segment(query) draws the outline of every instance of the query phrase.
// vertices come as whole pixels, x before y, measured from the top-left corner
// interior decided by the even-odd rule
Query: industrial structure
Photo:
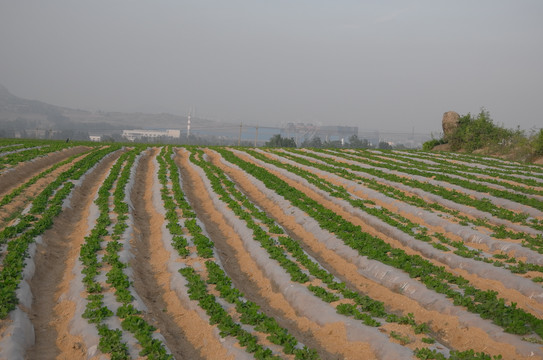
[[[143,138],[157,139],[162,137],[171,138],[180,138],[181,131],[177,129],[157,130],[151,130],[137,129],[135,130],[122,130],[122,137],[123,137],[130,141],[140,140]]]
[[[284,124],[281,128],[281,137],[293,138],[298,146],[305,140],[310,140],[313,138],[318,137],[323,141],[341,141],[342,143],[348,140],[351,136],[356,135],[358,136],[358,127],[346,126],[321,126],[310,123],[291,123]]]
[[[416,133],[413,128],[412,132],[388,132],[373,130],[375,131],[362,131],[358,134],[359,139],[367,139],[372,146],[376,146],[382,142],[388,143],[389,145],[394,146],[402,145],[408,148],[414,149],[417,148],[421,148],[423,143],[431,139],[432,135],[428,133]]]

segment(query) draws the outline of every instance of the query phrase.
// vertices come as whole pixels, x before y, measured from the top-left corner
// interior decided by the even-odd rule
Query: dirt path
[[[131,264],[134,274],[134,287],[148,308],[145,317],[153,326],[157,327],[165,338],[169,348],[176,359],[201,359],[202,357],[196,347],[204,345],[191,343],[186,334],[190,335],[191,325],[185,321],[184,314],[188,312],[175,298],[175,294],[169,287],[170,275],[165,266],[170,255],[162,246],[161,236],[162,217],[153,209],[152,198],[153,175],[156,173],[151,160],[157,153],[157,149],[153,149],[140,159],[136,172],[136,178],[141,180],[135,182],[131,195],[131,199],[134,207],[134,238],[131,242],[135,256]],[[197,326],[196,322],[192,325]]]
[[[85,358],[86,352],[83,339],[69,334],[70,322],[74,316],[75,308],[75,303],[62,295],[69,293],[70,283],[74,276],[71,271],[79,255],[79,250],[85,236],[88,232],[88,220],[89,208],[97,191],[115,160],[120,156],[120,151],[102,161],[91,173],[85,177],[82,185],[74,190],[70,206],[55,219],[53,227],[43,234],[43,245],[38,246],[35,259],[36,267],[36,272],[30,283],[34,299],[30,316],[36,334],[35,345],[28,350],[26,358],[30,360],[49,359],[70,359]]]
[[[46,169],[47,168],[76,154],[81,153],[89,149],[89,147],[81,146],[71,148],[50,154],[35,161],[31,162],[25,162],[0,175],[0,197],[10,192],[15,188]]]
[[[456,349],[466,350],[471,348],[493,354],[501,354],[507,359],[521,359],[512,346],[494,341],[483,330],[473,327],[466,327],[459,321],[457,317],[426,309],[413,300],[365,278],[360,275],[356,266],[348,262],[335,252],[329,249],[298,223],[295,217],[287,213],[287,209],[283,209],[267,197],[251,183],[243,172],[223,164],[219,160],[220,156],[216,152],[206,151],[214,164],[222,168],[229,177],[235,181],[250,199],[285,228],[290,236],[300,242],[308,253],[317,259],[321,264],[335,275],[361,292],[377,300],[384,302],[389,310],[395,312],[401,312],[402,314],[413,313],[417,321],[430,323],[433,332],[445,343]],[[311,190],[304,187],[268,169],[268,170],[310,196]],[[247,161],[251,161],[250,157],[239,156]]]
[[[222,215],[214,206],[201,178],[188,162],[188,154],[184,150],[179,152],[176,161],[181,170],[185,193],[198,216],[203,222],[210,237],[214,242],[223,266],[235,286],[244,294],[246,298],[258,304],[263,312],[276,319],[281,326],[287,329],[290,333],[307,346],[316,349],[322,359],[332,359],[357,358],[372,359],[376,357],[369,344],[349,341],[347,334],[348,330],[343,323],[335,323],[321,326],[312,320],[305,317],[298,316],[295,309],[288,302],[279,290],[264,274],[246,250],[239,236]]]

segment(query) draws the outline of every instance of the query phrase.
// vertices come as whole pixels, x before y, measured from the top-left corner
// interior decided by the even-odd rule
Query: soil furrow
[[[75,158],[72,162],[59,167],[49,174],[38,180],[27,188],[20,194],[11,199],[9,203],[0,208],[0,230],[9,224],[8,219],[12,217],[12,214],[22,211],[25,206],[45,188],[58,177],[58,175],[67,170],[83,157],[83,156]]]
[[[78,146],[47,155],[34,161],[25,162],[0,175],[0,197],[8,193],[21,184],[27,181],[32,177],[43,171],[47,168],[73,155],[89,150],[89,147]]]
[[[152,195],[153,173],[151,160],[156,154],[156,149],[153,149],[151,154],[148,152],[141,157],[136,172],[136,178],[141,180],[135,182],[131,195],[131,200],[134,207],[133,211],[134,221],[134,237],[132,241],[132,250],[135,256],[131,264],[134,274],[134,288],[147,307],[145,317],[153,326],[157,327],[166,340],[168,347],[176,359],[201,359],[200,353],[185,336],[187,323],[182,328],[175,320],[178,313],[172,317],[172,304],[168,304],[165,298],[171,295],[171,290],[167,289],[168,285],[169,274],[163,266],[170,256],[162,246],[160,228],[162,221],[154,209],[151,199]],[[186,310],[179,309],[179,313]]]
[[[509,255],[521,258],[526,262],[538,264],[541,260],[541,255],[536,252],[520,246],[520,240],[495,239],[489,236],[485,230],[478,230],[449,221],[447,216],[441,217],[434,213],[402,202],[388,197],[374,190],[367,188],[352,181],[318,169],[313,169],[304,165],[297,165],[302,169],[311,172],[320,178],[334,185],[343,187],[348,192],[362,199],[373,201],[376,205],[398,214],[415,223],[425,227],[431,232],[441,233],[451,240],[469,243],[469,247],[482,250],[488,254],[502,253],[506,248]],[[498,275],[503,270],[497,270],[493,267],[486,267],[491,270],[485,273],[495,280]],[[287,163],[292,163],[288,160],[268,153],[263,153],[269,158]],[[293,179],[298,179],[297,175],[283,172]],[[523,292],[528,296],[533,294]],[[472,261],[465,259],[468,263]],[[534,289],[539,289],[536,285]]]
[[[341,206],[321,195],[301,182],[297,182],[277,171],[273,169],[273,166],[266,164],[267,170],[280,178],[291,186],[301,191],[311,198],[355,225],[360,225],[362,230],[373,236],[378,237],[388,243],[395,248],[401,249],[410,255],[418,255],[424,258],[436,266],[443,266],[449,272],[463,277],[476,287],[485,290],[490,290],[497,291],[501,297],[511,302],[517,303],[519,307],[538,316],[543,312],[543,305],[516,290],[505,286],[501,281],[485,278],[461,268],[454,268],[436,258],[429,258],[422,253],[404,244],[392,237],[386,235],[377,229],[367,223],[362,219],[353,214],[353,208],[351,205]],[[237,156],[245,160],[261,166],[258,161],[254,161],[252,157],[244,153],[237,153]],[[296,178],[296,175],[291,176]]]
[[[81,185],[73,191],[70,207],[64,210],[54,221],[53,227],[45,232],[43,236],[43,245],[39,245],[35,259],[36,269],[35,274],[30,282],[31,290],[35,300],[32,306],[30,317],[34,327],[36,336],[34,346],[27,351],[26,359],[69,359],[82,358],[86,356],[86,350],[83,339],[70,333],[70,322],[74,316],[76,304],[65,296],[69,291],[70,282],[74,276],[71,272],[79,255],[79,250],[85,236],[88,232],[88,221],[89,208],[97,191],[115,160],[120,156],[120,151],[102,160],[95,169],[86,175]]]
[[[444,207],[454,211],[458,211],[463,213],[470,218],[484,218],[491,224],[499,226],[503,225],[513,230],[525,232],[532,235],[538,235],[539,231],[531,227],[500,218],[470,206],[459,203],[428,191],[406,185],[402,183],[384,179],[377,176],[368,174],[360,171],[349,170],[352,174],[365,178],[377,181],[381,185],[389,186],[402,192],[407,196],[411,196],[418,197],[430,203],[437,203]],[[321,164],[330,165],[326,163],[308,156],[296,154],[298,156],[310,161]],[[337,158],[336,162],[344,162],[341,158]],[[445,190],[451,190],[447,188]]]
[[[368,344],[347,341],[345,324],[340,323],[328,324],[322,327],[310,319],[298,316],[295,310],[288,302],[283,295],[264,274],[245,249],[239,236],[213,204],[211,198],[198,174],[189,163],[187,151],[178,152],[176,160],[181,170],[185,192],[195,211],[204,224],[209,235],[214,242],[223,266],[237,288],[244,293],[246,298],[258,304],[263,312],[273,317],[296,338],[307,346],[316,349],[322,359],[362,358],[369,359],[376,357]]]
[[[152,149],[152,154],[146,153],[140,160],[136,172],[136,181],[132,190],[131,199],[133,205],[134,227],[134,238],[131,243],[135,258],[131,262],[131,266],[134,272],[134,287],[148,309],[145,315],[146,319],[154,326],[158,328],[166,340],[167,345],[176,359],[203,359],[214,353],[221,358],[221,354],[226,358],[225,350],[218,341],[212,332],[213,328],[202,320],[197,313],[184,307],[174,291],[170,287],[171,275],[166,267],[170,254],[163,246],[161,229],[164,219],[156,210],[153,205],[153,186],[155,171],[152,159],[157,153],[157,149]]]
[[[433,186],[443,188],[449,191],[455,191],[469,196],[473,199],[481,200],[486,198],[496,206],[517,213],[525,213],[535,218],[543,218],[543,212],[540,210],[529,205],[507,199],[507,198],[476,190],[469,189],[459,185],[442,180],[436,180],[432,177],[425,177],[421,175],[415,175],[397,170],[391,170],[386,168],[382,168],[365,162],[360,162],[327,153],[319,153],[309,150],[304,150],[308,153],[320,156],[327,159],[346,164],[360,166],[374,170],[381,171],[391,175],[395,175],[401,178],[412,180],[422,184],[427,183]],[[507,192],[513,193],[511,190]],[[350,171],[356,173],[357,171]]]
[[[297,222],[295,217],[289,214],[287,209],[282,209],[254,186],[243,172],[232,167],[227,166],[219,160],[218,154],[208,151],[210,157],[215,165],[219,166],[236,182],[249,198],[285,228],[290,236],[304,245],[305,250],[339,278],[349,284],[354,286],[360,291],[379,301],[383,301],[390,310],[404,314],[413,313],[418,321],[430,323],[434,333],[445,343],[456,349],[467,349],[472,348],[494,354],[501,354],[506,358],[515,359],[520,358],[513,347],[494,341],[483,331],[477,328],[464,326],[456,316],[444,314],[424,308],[415,301],[402,295],[400,289],[394,291],[361,276],[356,266],[348,262],[339,255],[325,246],[312,234],[306,230]],[[304,191],[308,196],[313,197],[312,191],[284,177],[268,168],[272,174],[280,177],[290,185]],[[238,153],[237,155],[247,161],[252,161],[249,157]],[[326,206],[326,201],[319,199],[322,204]],[[335,212],[341,209],[334,209]]]

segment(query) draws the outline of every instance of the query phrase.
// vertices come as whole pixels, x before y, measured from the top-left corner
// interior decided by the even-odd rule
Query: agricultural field
[[[485,359],[543,359],[543,167],[466,154],[348,149],[217,148],[52,142],[3,139],[0,144],[0,359]]]

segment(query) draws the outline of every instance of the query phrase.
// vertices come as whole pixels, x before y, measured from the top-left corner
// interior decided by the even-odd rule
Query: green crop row
[[[383,168],[389,170],[411,175],[419,176],[459,186],[463,188],[473,190],[483,194],[489,194],[496,197],[506,199],[535,208],[539,210],[543,210],[543,202],[525,195],[505,190],[496,189],[483,184],[472,181],[470,180],[480,180],[475,177],[464,174],[460,174],[451,169],[445,169],[446,175],[441,173],[425,171],[423,163],[416,166],[401,166],[396,162],[391,160],[387,161],[381,157],[376,161],[371,161],[371,156],[367,157],[354,156],[343,152],[334,152],[333,155],[346,159],[370,165],[374,168]],[[542,192],[534,190],[530,192],[527,188],[514,186],[506,182],[502,182],[497,180],[486,179],[486,181],[498,184],[505,187],[512,187],[515,191],[528,192],[541,195]],[[461,179],[449,176],[448,174],[457,174],[468,179]],[[318,151],[324,154],[332,154],[325,149]]]
[[[5,195],[0,202],[0,208],[7,204],[11,202],[13,198],[14,198],[20,194],[26,189],[37,182],[40,179],[51,173],[60,167],[73,161],[77,157],[81,156],[91,151],[92,150],[79,154],[74,155],[63,161],[55,164],[32,178],[26,182],[10,192],[10,193]]]
[[[119,174],[123,163],[128,156],[128,153],[124,153],[116,162],[111,169],[109,174],[102,184],[98,191],[98,196],[95,202],[99,210],[99,215],[95,225],[88,236],[84,238],[85,242],[81,246],[79,259],[83,265],[82,274],[84,275],[83,282],[86,288],[88,294],[86,308],[82,316],[90,323],[96,324],[100,335],[99,350],[110,355],[112,359],[124,360],[129,358],[128,346],[122,340],[120,329],[111,329],[103,322],[108,318],[113,316],[113,312],[103,303],[103,286],[94,279],[101,273],[102,264],[98,259],[98,254],[102,249],[102,243],[109,232],[108,229],[112,222],[109,216],[109,197],[111,189]],[[137,312],[131,307],[129,313]]]
[[[236,311],[241,315],[240,319],[242,323],[254,326],[255,330],[268,334],[267,339],[273,343],[282,346],[285,354],[294,354],[296,359],[317,359],[318,357],[315,351],[304,347],[303,349],[295,348],[297,340],[287,332],[284,328],[280,327],[274,319],[262,313],[257,305],[250,301],[242,299],[243,295],[240,291],[232,286],[232,282],[220,267],[212,260],[205,261],[207,273],[207,284],[212,285],[227,302],[235,305]],[[271,350],[259,345],[256,337],[245,330],[231,317],[208,291],[206,283],[193,268],[187,267],[179,271],[188,281],[190,298],[197,301],[210,317],[210,324],[218,324],[221,336],[232,336],[238,339],[240,345],[244,347],[258,359],[273,359],[278,358],[272,354]],[[200,238],[202,248],[197,248],[198,255],[202,260],[211,257],[213,253],[213,243],[201,232],[201,228],[196,224],[195,215],[181,193],[181,188],[174,185],[179,184],[178,169],[174,162],[169,150],[162,152],[158,159],[161,168],[159,173],[166,175],[166,166],[172,180],[172,188],[175,197],[183,203],[183,215],[187,212],[192,216],[184,223],[187,229],[194,239]],[[161,177],[162,190],[167,190],[167,177]],[[182,250],[178,253],[183,257],[185,252]],[[204,251],[203,247],[207,247],[208,252]]]
[[[522,193],[527,194],[543,195],[543,191],[537,190],[532,188],[512,184],[505,180],[509,180],[526,184],[532,186],[539,186],[542,184],[532,179],[521,179],[517,177],[511,176],[504,172],[493,171],[491,172],[468,166],[444,161],[434,165],[430,165],[422,161],[417,161],[414,157],[406,158],[398,156],[394,153],[383,153],[379,155],[366,151],[355,151],[354,153],[337,150],[323,150],[323,152],[359,162],[368,164],[375,167],[385,167],[389,169],[435,179],[462,186],[466,185],[474,187],[470,188],[487,194],[488,190],[485,185],[469,184],[464,179],[486,183],[497,185]],[[477,176],[473,174],[487,175],[491,178]],[[463,179],[457,179],[449,175],[455,175]]]
[[[129,358],[127,346],[121,341],[120,330],[116,329],[111,330],[102,321],[114,314],[103,304],[102,285],[94,279],[101,271],[103,264],[98,261],[97,255],[102,249],[102,241],[107,240],[103,261],[111,266],[106,275],[106,281],[115,291],[116,299],[121,305],[117,311],[116,315],[121,321],[122,328],[134,334],[142,348],[139,356],[146,356],[150,359],[172,359],[172,355],[168,354],[162,342],[152,337],[156,329],[145,321],[138,310],[133,307],[132,302],[134,298],[129,289],[131,282],[123,270],[128,265],[120,261],[118,253],[123,248],[120,240],[127,227],[126,222],[129,209],[125,201],[125,188],[129,180],[132,167],[136,156],[142,149],[135,149],[123,154],[112,167],[108,176],[98,191],[98,197],[95,202],[99,208],[100,214],[95,228],[91,231],[91,235],[85,238],[86,242],[81,248],[81,260],[85,267],[82,272],[85,276],[84,282],[89,293],[87,307],[83,315],[90,323],[96,323],[101,336],[99,346],[102,352],[110,353],[112,358],[125,359]],[[109,214],[109,200],[112,195],[116,217],[113,221]],[[113,225],[110,237],[108,228]],[[111,190],[115,185],[115,191],[111,194]]]
[[[394,227],[418,240],[431,243],[434,248],[447,252],[453,250],[454,254],[479,261],[493,264],[507,269],[514,273],[525,273],[528,271],[538,271],[543,272],[543,266],[526,263],[508,257],[508,263],[490,259],[481,255],[481,251],[470,249],[461,241],[452,241],[448,239],[442,234],[439,233],[427,234],[427,228],[418,225],[405,218],[397,213],[381,207],[373,207],[374,203],[370,201],[360,199],[350,193],[344,188],[340,186],[336,186],[324,179],[319,177],[312,173],[295,166],[271,159],[255,151],[244,149],[244,151],[257,159],[275,166],[286,170],[303,178],[320,189],[327,192],[332,196],[343,199],[348,202],[354,207],[380,219],[384,222]],[[436,239],[439,242],[431,242]]]
[[[49,201],[58,189],[64,184],[64,189],[73,188],[73,184],[68,180],[77,180],[92,166],[100,159],[115,149],[111,148],[92,152],[84,158],[77,162],[69,169],[62,173],[44,189],[38,196],[34,198],[30,211],[30,215],[19,215],[19,221],[16,225],[8,226],[0,232],[0,244],[4,243],[8,240],[20,234],[38,220],[37,214],[42,214],[49,205]]]
[[[64,199],[68,196],[74,185],[67,180],[77,180],[89,169],[108,153],[114,149],[104,149],[104,150],[93,152],[80,161],[69,170],[61,175],[62,181],[55,184],[58,187],[63,184],[61,188],[57,190],[47,202],[47,206],[42,211],[38,219],[34,216],[25,218],[21,220],[22,226],[20,227],[29,230],[19,235],[20,231],[12,235],[13,239],[8,243],[5,257],[4,257],[0,274],[0,319],[6,318],[10,311],[14,309],[18,303],[18,300],[15,293],[21,280],[25,259],[28,254],[28,247],[35,239],[39,235],[52,226],[54,218],[61,212]],[[43,206],[43,198],[38,196],[33,202],[33,206]]]
[[[356,175],[344,168],[334,166],[334,163],[329,163],[328,165],[312,162],[299,156],[286,152],[269,151],[273,153],[304,165],[317,168],[321,170],[329,172],[344,178],[350,180],[360,183],[387,196],[430,211],[434,210],[449,215],[456,219],[461,225],[467,225],[471,222],[476,226],[482,226],[494,231],[493,236],[500,238],[523,239],[522,245],[538,252],[543,253],[543,238],[541,234],[533,236],[523,232],[517,232],[505,230],[504,226],[496,226],[490,225],[486,219],[471,219],[462,215],[457,211],[451,210],[435,202],[430,202],[420,197],[407,195],[403,192],[391,186],[382,184],[375,180]]]
[[[301,192],[295,189],[265,169],[242,160],[231,152],[224,149],[216,150],[228,161],[237,165],[263,182],[265,186],[279,194],[313,218],[325,229],[333,233],[360,254],[407,272],[412,278],[416,278],[429,288],[452,299],[455,305],[464,306],[468,311],[479,314],[483,318],[492,320],[496,324],[500,326],[507,332],[518,334],[527,334],[533,332],[543,338],[543,320],[516,307],[516,304],[507,305],[504,300],[497,297],[497,293],[493,291],[482,291],[470,285],[466,279],[447,272],[444,268],[436,266],[419,256],[413,256],[406,254],[403,250],[394,248],[380,239],[363,232],[360,227],[347,221]],[[462,291],[454,290],[453,285],[459,287]]]
[[[423,182],[389,173],[385,171],[373,168],[367,168],[353,164],[344,163],[312,153],[289,149],[288,151],[317,159],[333,166],[356,172],[363,172],[384,179],[411,187],[420,189],[439,196],[445,199],[476,208],[481,211],[487,212],[497,217],[528,226],[538,230],[543,230],[543,225],[540,225],[538,221],[534,219],[531,221],[528,220],[529,216],[524,213],[519,213],[494,205],[491,201],[486,198],[480,199],[475,199],[465,194],[455,190],[449,190],[441,186],[432,185],[427,182]],[[542,207],[541,202],[537,202],[536,207]],[[529,199],[528,203],[536,199]]]
[[[408,324],[416,328],[426,324],[417,324],[414,320],[406,321],[409,317],[401,317],[386,312],[383,303],[362,295],[349,289],[344,282],[337,282],[332,274],[322,268],[305,253],[299,244],[290,237],[280,236],[275,240],[264,227],[269,229],[274,228],[281,230],[277,232],[281,234],[283,231],[276,222],[254,206],[241,191],[236,188],[234,183],[227,178],[219,168],[208,162],[197,159],[192,153],[191,161],[201,167],[205,172],[212,185],[213,190],[230,208],[238,217],[246,221],[248,227],[253,230],[254,240],[260,243],[262,247],[268,251],[270,258],[276,260],[291,276],[291,280],[305,284],[311,279],[301,271],[299,264],[307,269],[311,275],[319,279],[327,286],[328,290],[318,286],[307,285],[308,289],[320,298],[327,302],[333,302],[342,298],[351,300],[357,305],[349,305],[354,309],[349,313],[342,310],[346,307],[340,304],[336,306],[337,312],[344,315],[349,315],[369,326],[381,326],[379,322],[375,320],[370,316],[382,318],[389,322],[396,322],[402,324]],[[262,225],[258,225],[253,219],[253,217],[261,221]],[[295,261],[288,260],[286,254],[287,252]],[[197,150],[193,152],[201,155],[201,151]],[[238,202],[242,203],[244,207],[240,206]]]
[[[44,143],[33,148],[26,150],[10,154],[0,157],[0,169],[4,168],[7,164],[12,166],[20,163],[28,161],[40,156],[46,155],[50,153],[62,150],[66,148],[73,147],[75,144],[69,143],[44,142]]]

